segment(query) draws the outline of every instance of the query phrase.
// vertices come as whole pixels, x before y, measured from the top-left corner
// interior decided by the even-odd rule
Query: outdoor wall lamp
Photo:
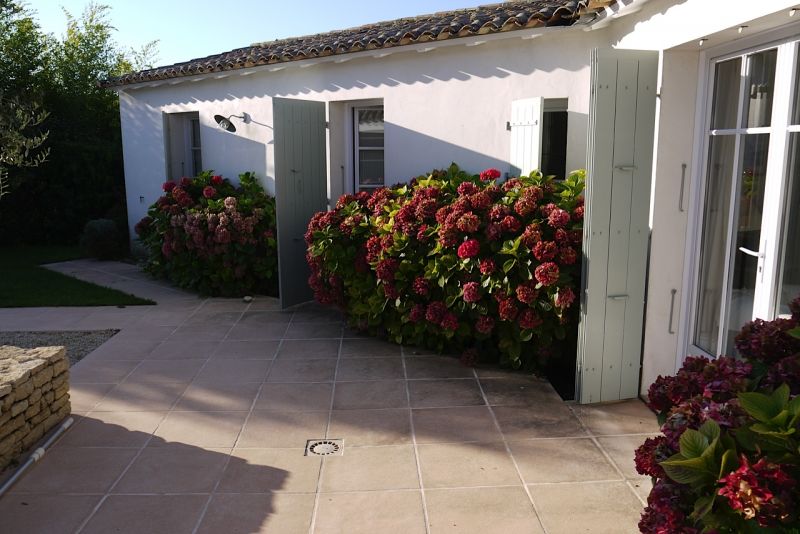
[[[236,128],[230,119],[235,117],[242,120],[242,122],[246,124],[250,122],[251,120],[250,116],[246,113],[242,111],[241,115],[230,115],[226,117],[221,115],[215,115],[214,119],[220,128],[226,131],[231,132],[235,132]]]

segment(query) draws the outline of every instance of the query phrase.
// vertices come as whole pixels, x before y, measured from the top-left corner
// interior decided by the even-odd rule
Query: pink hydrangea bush
[[[245,173],[239,176],[239,186],[235,186],[227,179],[209,172],[204,172],[194,178],[183,177],[179,182],[169,181],[163,184],[164,194],[148,209],[148,215],[135,225],[135,230],[148,253],[145,268],[151,274],[169,279],[177,285],[206,295],[239,297],[248,294],[276,294],[277,280],[277,264],[275,230],[275,202],[258,183],[253,173]]]
[[[476,353],[516,367],[537,367],[554,346],[576,327],[582,231],[584,172],[575,172],[562,182],[536,173],[497,184],[500,172],[491,168],[474,177],[454,165],[398,186],[342,197],[334,210],[314,215],[306,235],[311,272],[310,283],[319,302],[341,306],[354,327],[387,337],[396,342],[458,352],[473,349],[464,360],[474,362]]]
[[[715,360],[689,356],[675,376],[660,377],[650,386],[648,406],[658,415],[663,435],[647,439],[634,455],[638,473],[654,478],[654,484],[639,526],[642,533],[729,533],[754,532],[797,533],[800,522],[800,333],[800,302],[799,298],[791,303],[792,317],[773,321],[758,320],[747,324],[736,338],[736,347],[742,358],[721,357]]]

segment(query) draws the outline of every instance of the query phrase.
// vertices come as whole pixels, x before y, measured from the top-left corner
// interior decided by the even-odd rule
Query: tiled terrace
[[[0,330],[121,328],[121,332],[73,367],[71,378],[76,425],[0,502],[3,532],[160,533],[440,533],[634,533],[649,482],[635,475],[632,450],[658,426],[640,401],[590,407],[564,404],[547,382],[498,370],[465,368],[456,360],[353,335],[335,313],[312,306],[281,313],[272,299],[257,299],[251,303],[219,299],[202,300],[152,282],[127,265],[73,262],[59,266],[60,270],[157,300],[158,307],[0,310]],[[303,455],[307,438],[343,438],[344,455],[323,458]]]

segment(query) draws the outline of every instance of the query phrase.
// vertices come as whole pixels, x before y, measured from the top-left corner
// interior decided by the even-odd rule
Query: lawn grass
[[[28,247],[0,247],[0,307],[74,306],[118,306],[154,304],[154,302],[115,290],[83,281],[40,267],[41,264],[78,259],[82,257],[77,247],[59,246],[32,246]]]

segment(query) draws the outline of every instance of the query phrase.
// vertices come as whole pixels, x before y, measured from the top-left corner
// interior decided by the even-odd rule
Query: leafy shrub
[[[654,484],[639,526],[642,533],[739,533],[754,532],[797,533],[800,519],[800,367],[800,301],[799,297],[792,304],[793,318],[768,321],[757,320],[747,324],[736,338],[736,346],[744,359],[688,357],[676,376],[658,378],[649,391],[649,405],[658,415],[663,435],[649,439],[636,451],[637,472],[654,477]]]
[[[477,355],[499,357],[504,364],[534,368],[548,357],[556,340],[564,339],[577,321],[576,288],[579,281],[583,209],[584,172],[575,172],[562,183],[536,173],[497,184],[500,173],[492,168],[474,177],[455,166],[419,177],[404,185],[341,197],[333,211],[318,213],[311,220],[306,238],[311,276],[309,282],[318,301],[343,307],[352,327],[387,336],[392,341],[443,350],[465,351],[467,360],[474,360]]]
[[[107,219],[97,219],[87,222],[81,235],[79,244],[81,251],[91,257],[102,260],[107,260],[115,258],[120,255],[122,248],[122,240],[116,224],[113,220]]]
[[[253,172],[239,175],[240,186],[236,187],[227,179],[205,171],[194,178],[182,178],[180,182],[167,182],[163,185],[164,195],[148,209],[148,214],[136,225],[135,230],[149,255],[144,267],[149,273],[169,279],[178,286],[214,296],[240,296],[250,293],[276,294],[277,268],[275,231],[275,202],[258,183]]]

